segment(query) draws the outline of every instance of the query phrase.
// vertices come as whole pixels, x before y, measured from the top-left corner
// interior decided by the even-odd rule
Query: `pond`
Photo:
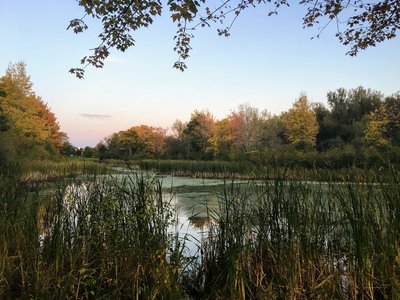
[[[162,189],[162,200],[170,204],[174,210],[175,223],[169,227],[169,232],[178,236],[185,244],[186,250],[190,256],[196,256],[199,247],[207,236],[211,225],[215,224],[218,219],[222,209],[231,210],[238,202],[234,203],[230,200],[243,198],[245,203],[246,207],[238,207],[240,212],[248,213],[248,208],[252,211],[250,219],[246,221],[247,227],[257,235],[256,231],[261,230],[271,236],[277,231],[284,235],[291,235],[292,229],[298,227],[300,231],[308,230],[315,231],[315,224],[324,223],[328,229],[343,213],[344,203],[340,203],[339,198],[348,197],[346,185],[351,185],[353,192],[365,195],[370,195],[371,189],[360,184],[346,183],[305,182],[297,181],[251,180],[215,179],[184,177],[146,173],[137,173],[139,179],[142,176],[151,183],[154,179],[160,182]],[[106,180],[110,179],[118,181],[126,179],[133,174],[132,178],[135,182],[135,174],[125,172],[105,177]],[[252,221],[252,219],[257,213],[258,208],[262,209],[263,219]],[[327,233],[329,239],[333,232],[330,228]],[[78,190],[85,193],[85,184]],[[260,229],[260,221],[264,228]]]
[[[195,256],[203,239],[206,238],[209,222],[212,222],[212,217],[217,212],[219,207],[218,200],[219,194],[225,185],[230,183],[220,179],[210,179],[186,177],[178,177],[167,175],[158,176],[161,182],[164,192],[163,197],[166,201],[170,201],[171,205],[175,208],[176,214],[176,224],[169,230],[179,235],[180,239],[185,241],[186,250],[190,256]],[[246,181],[235,182],[235,184],[246,184]]]
[[[163,199],[170,202],[176,210],[176,222],[175,226],[171,227],[171,232],[177,233],[181,239],[185,239],[185,243],[190,255],[195,255],[199,245],[207,236],[209,228],[210,222],[214,222],[220,212],[221,199],[224,198],[223,192],[229,190],[240,190],[240,195],[244,194],[251,199],[250,202],[257,201],[256,190],[259,186],[264,194],[266,187],[276,187],[272,181],[267,182],[259,180],[230,180],[184,177],[179,177],[167,175],[158,175],[156,176],[161,182],[163,191]],[[284,186],[292,186],[297,184],[302,187],[305,185],[315,187],[322,187],[325,191],[327,187],[326,183],[314,182],[300,182],[294,183],[285,182]]]
[[[140,176],[143,176],[160,181],[163,193],[163,200],[170,203],[174,209],[176,223],[170,227],[170,232],[178,235],[183,242],[184,239],[186,248],[190,255],[194,256],[198,250],[198,247],[206,237],[209,229],[210,222],[214,222],[218,216],[220,209],[221,201],[224,197],[223,192],[229,190],[235,190],[237,195],[248,197],[250,202],[257,201],[257,194],[256,190],[260,187],[261,192],[265,194],[266,190],[277,187],[273,181],[250,180],[228,179],[214,179],[204,178],[182,177],[167,175],[157,175],[153,173],[136,173]],[[326,183],[312,182],[283,182],[284,190],[288,191],[290,187],[296,186],[300,189],[305,186],[310,186],[327,188]],[[114,176],[121,179],[130,174],[125,172]]]
[[[273,180],[226,180],[168,176],[142,173],[136,179],[134,174],[118,174],[67,179],[54,187],[54,196],[47,201],[49,211],[43,219],[43,232],[40,237],[40,252],[47,260],[57,250],[62,258],[71,258],[71,263],[91,261],[100,270],[97,274],[114,274],[114,270],[137,270],[137,265],[146,267],[138,278],[151,274],[162,274],[153,282],[162,282],[177,270],[176,266],[181,266],[179,276],[195,281],[187,281],[191,288],[207,290],[211,283],[216,282],[232,269],[233,283],[244,279],[256,285],[252,293],[259,289],[267,292],[261,298],[268,299],[277,293],[284,299],[292,298],[291,291],[281,290],[285,286],[303,287],[305,283],[309,284],[313,292],[320,291],[320,298],[350,299],[352,291],[365,291],[364,286],[358,286],[365,281],[367,287],[374,285],[384,294],[389,281],[398,275],[398,266],[393,263],[399,261],[399,188],[398,183],[360,182],[305,182],[281,179]],[[160,273],[160,266],[172,268],[170,273]],[[231,291],[233,286],[220,282],[222,289]],[[384,274],[376,280],[363,274]],[[77,266],[77,274],[81,274],[82,266]],[[165,209],[168,202],[174,210]],[[102,259],[97,261],[98,253],[103,255]],[[180,239],[169,239],[176,234]]]
[[[181,241],[185,241],[185,248],[188,255],[195,256],[201,241],[207,235],[209,222],[212,222],[212,218],[216,216],[219,208],[219,204],[218,199],[225,186],[236,185],[248,185],[248,181],[242,180],[239,181],[185,177],[179,177],[167,175],[158,175],[151,173],[130,173],[126,171],[117,174],[101,176],[96,179],[100,182],[103,180],[113,182],[122,182],[128,178],[128,182],[137,180],[136,176],[137,174],[139,179],[142,175],[150,184],[154,183],[153,179],[160,182],[162,189],[162,198],[164,202],[168,202],[173,210],[175,223],[169,227],[169,233],[178,235]],[[72,216],[72,223],[76,223],[76,217],[85,206],[89,196],[88,191],[93,189],[90,186],[91,176],[88,181],[83,177],[76,182],[70,184],[65,191],[67,200],[65,204],[67,209]],[[70,203],[69,199],[76,199]]]

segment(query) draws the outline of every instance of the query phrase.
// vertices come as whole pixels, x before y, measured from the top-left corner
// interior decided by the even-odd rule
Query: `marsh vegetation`
[[[99,175],[92,170],[87,172],[82,168],[78,177],[60,177],[51,183],[37,180],[25,180],[18,171],[3,172],[0,178],[0,294],[2,298],[64,298],[212,299],[397,299],[400,295],[400,171],[387,166],[385,180],[373,172],[350,170],[346,181],[313,182],[290,180],[284,171],[277,171],[273,180],[266,176],[246,181],[222,180],[198,181],[192,184],[189,179],[168,177],[161,178],[143,173]],[[202,201],[190,196],[203,195]],[[192,226],[192,231],[184,230],[185,226]],[[178,215],[183,208],[186,216]],[[183,223],[188,218],[192,223]]]

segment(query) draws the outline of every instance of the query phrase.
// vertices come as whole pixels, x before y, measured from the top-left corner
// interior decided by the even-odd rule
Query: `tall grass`
[[[1,298],[28,298],[30,294],[28,287],[35,287],[38,283],[40,279],[31,280],[31,273],[35,278],[39,261],[38,253],[39,243],[38,237],[39,235],[38,221],[39,203],[38,199],[39,189],[38,184],[34,182],[28,183],[19,180],[21,174],[19,169],[3,171],[0,175],[0,294]]]
[[[161,187],[158,183],[143,177],[126,177],[121,181],[111,178],[104,179],[91,175],[76,179],[68,178],[57,183],[55,188],[39,194],[37,186],[14,178],[2,177],[0,245],[1,252],[0,271],[0,298],[80,299],[84,298],[141,299],[172,299],[181,298],[180,273],[184,260],[180,258],[182,251],[168,230],[174,213],[168,203],[162,201]]]
[[[318,164],[315,157],[309,154],[310,157],[301,164],[297,161],[307,154],[297,153],[295,159],[291,159],[290,154],[285,153],[279,154],[267,155],[264,153],[257,153],[237,161],[207,161],[173,160],[151,160],[131,161],[127,162],[129,166],[136,166],[142,170],[155,172],[177,176],[188,176],[196,178],[243,179],[265,179],[268,174],[268,179],[279,179],[284,172],[287,180],[305,180],[328,181],[346,181],[350,169],[358,169],[359,180],[363,180],[365,170],[381,169],[381,166],[387,164],[381,158],[375,161],[375,165],[370,168],[366,165],[362,166],[349,164],[347,167],[340,166],[334,166],[334,162],[325,161],[321,155]],[[388,174],[381,174],[382,177]]]
[[[352,174],[346,183],[336,183],[318,184],[287,180],[285,173],[273,181],[267,179],[253,187],[251,192],[228,185],[220,195],[220,208],[215,212],[209,212],[214,221],[210,223],[208,239],[202,244],[201,261],[187,278],[186,284],[191,293],[199,299],[400,299],[400,265],[400,190],[399,171],[392,169],[391,182],[380,182],[378,178],[372,177],[363,182],[354,182],[361,174]]]
[[[208,210],[207,235],[201,240],[197,259],[184,256],[184,242],[171,230],[175,218],[174,211],[162,190],[161,184],[152,177],[138,176],[113,177],[88,174],[79,177],[58,179],[50,188],[42,182],[33,180],[26,181],[18,170],[0,174],[0,298],[11,299],[99,299],[252,299],[400,299],[400,171],[388,166],[383,176],[365,171],[349,170],[343,182],[335,182],[328,178],[322,183],[292,180],[293,170],[273,170],[274,177],[266,169],[255,176],[259,179],[245,185],[227,181],[218,193],[218,208]]]
[[[24,175],[23,176],[25,180],[36,180],[53,181],[59,178],[71,177],[75,177],[82,174],[107,174],[110,172],[110,168],[103,164],[94,161],[82,160],[65,160],[59,161],[41,160],[25,161],[21,164],[18,165],[18,167]]]
[[[251,175],[251,166],[245,161],[206,161],[184,160],[142,160],[137,163],[140,169],[148,171],[156,171],[165,174],[169,174],[179,176],[185,176],[213,178],[230,178],[235,176],[236,178]]]

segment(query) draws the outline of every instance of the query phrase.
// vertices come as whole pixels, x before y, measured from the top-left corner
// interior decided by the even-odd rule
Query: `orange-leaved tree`
[[[62,134],[58,123],[56,117],[45,102],[38,96],[34,93],[30,79],[26,72],[26,68],[24,63],[20,62],[15,64],[10,64],[7,69],[5,75],[0,78],[0,108],[3,118],[7,120],[7,129],[18,135],[28,139],[32,144],[40,144],[50,146],[59,149],[62,144]]]

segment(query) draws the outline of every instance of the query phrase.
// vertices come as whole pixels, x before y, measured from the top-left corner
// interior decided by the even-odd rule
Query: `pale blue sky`
[[[123,130],[135,125],[145,124],[167,128],[175,119],[188,120],[192,111],[196,109],[207,109],[218,118],[222,118],[243,103],[277,114],[290,108],[300,93],[305,92],[312,102],[326,102],[326,92],[340,87],[353,88],[360,86],[379,90],[388,95],[400,90],[400,62],[399,57],[400,39],[384,42],[353,57],[345,56],[347,48],[339,44],[334,35],[336,26],[329,26],[319,39],[310,39],[318,29],[302,29],[303,9],[297,6],[281,9],[279,16],[267,17],[267,11],[261,7],[245,11],[235,24],[229,38],[218,37],[216,28],[196,30],[193,45],[193,50],[188,61],[188,70],[182,73],[171,67],[178,56],[173,52],[175,26],[165,14],[150,27],[135,33],[136,46],[124,53],[114,52],[102,70],[87,69],[85,80],[78,80],[67,72],[70,68],[79,66],[79,60],[89,53],[88,49],[97,45],[98,24],[89,20],[89,30],[78,36],[66,30],[70,19],[83,16],[82,10],[74,0],[0,0],[0,73],[3,74],[9,62],[25,61],[35,90],[51,108],[58,118],[62,130],[68,134],[72,143],[77,146],[94,145],[103,138],[116,131]]]

